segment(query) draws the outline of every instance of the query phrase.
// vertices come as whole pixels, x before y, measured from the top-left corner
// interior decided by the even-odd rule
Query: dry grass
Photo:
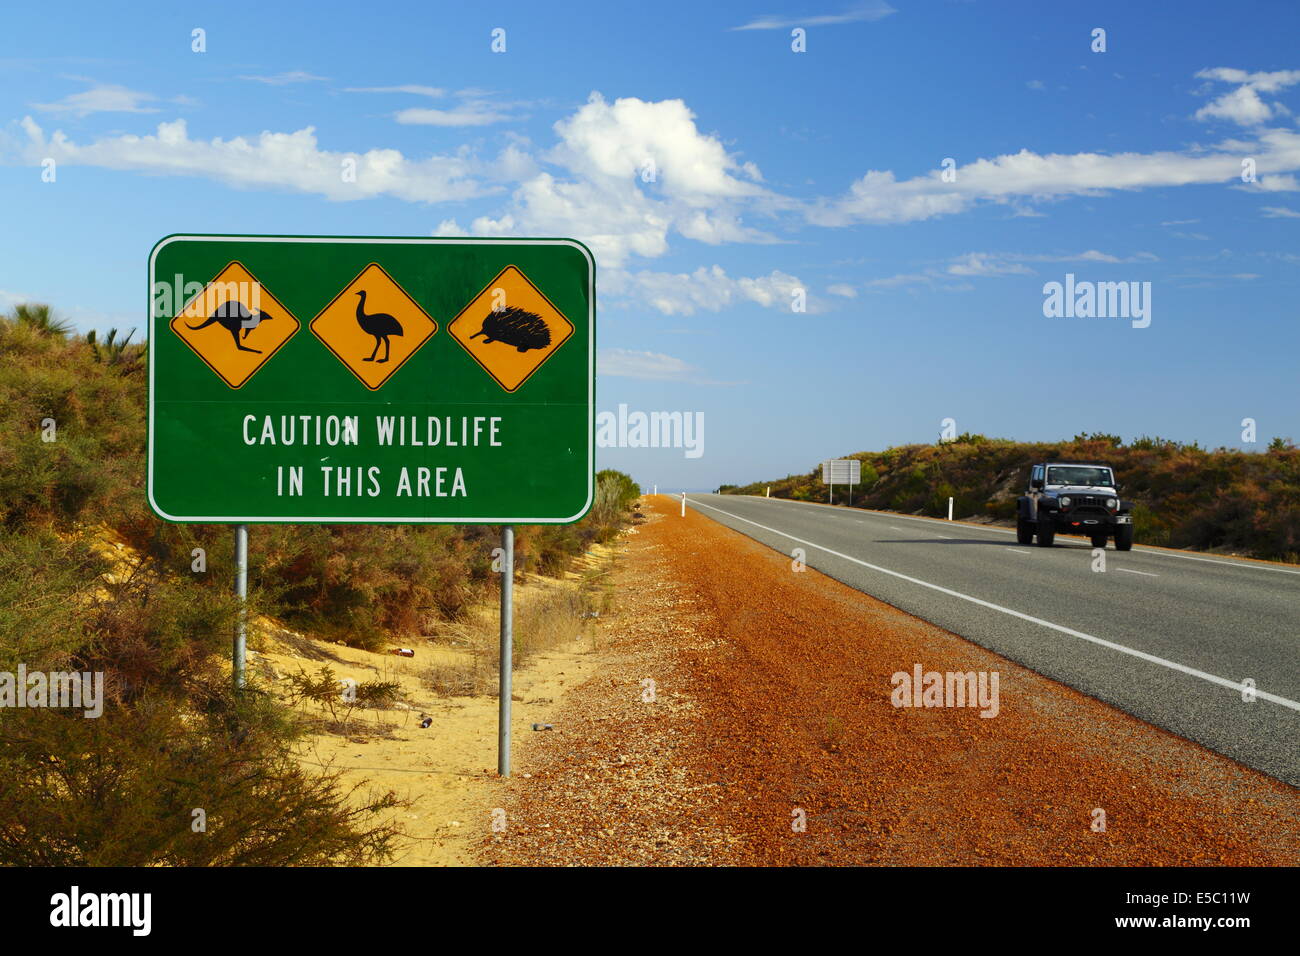
[[[482,696],[496,693],[498,684],[496,657],[493,649],[485,643],[467,649],[454,659],[436,662],[430,665],[422,676],[423,682],[437,695],[446,697],[467,696]]]
[[[522,666],[537,655],[581,641],[584,650],[594,649],[596,631],[591,625],[595,617],[608,612],[613,605],[613,592],[608,568],[585,568],[560,581],[537,578],[523,586],[515,609],[512,653],[515,667]],[[495,604],[462,621],[443,629],[439,643],[440,656],[422,674],[423,683],[439,696],[470,696],[495,695],[498,691],[499,623]]]

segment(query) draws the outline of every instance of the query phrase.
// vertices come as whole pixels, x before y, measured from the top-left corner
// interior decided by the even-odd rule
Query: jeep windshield
[[[1111,469],[1107,467],[1075,466],[1054,466],[1047,469],[1047,485],[1056,485],[1113,487],[1113,481]]]

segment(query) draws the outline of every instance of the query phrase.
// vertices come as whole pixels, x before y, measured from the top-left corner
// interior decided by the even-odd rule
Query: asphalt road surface
[[[1055,548],[1017,544],[1013,530],[781,500],[727,495],[687,494],[687,503],[701,513],[788,555],[802,547],[804,562],[810,567],[1054,679],[1295,786],[1300,786],[1300,570],[1198,554],[1141,548],[1122,554],[1107,545],[1104,572],[1094,571],[1093,549],[1086,540],[1057,536]]]

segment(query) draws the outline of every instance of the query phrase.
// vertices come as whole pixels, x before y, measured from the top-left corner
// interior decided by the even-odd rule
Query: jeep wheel
[[[1017,520],[1016,531],[1018,543],[1023,544],[1029,544],[1033,542],[1034,536],[1034,528],[1033,523],[1022,517]]]
[[[1050,522],[1039,521],[1037,529],[1037,545],[1041,547],[1050,547],[1054,544],[1055,529]]]
[[[1117,551],[1130,551],[1133,545],[1134,535],[1133,525],[1129,524],[1116,526],[1115,546]]]
[[[1107,534],[1095,534],[1091,536],[1092,547],[1104,549],[1107,543]]]

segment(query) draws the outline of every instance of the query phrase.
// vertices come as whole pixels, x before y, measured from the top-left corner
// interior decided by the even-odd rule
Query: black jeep
[[[1057,532],[1089,536],[1094,547],[1104,548],[1108,538],[1113,538],[1118,551],[1130,551],[1133,543],[1132,503],[1120,499],[1113,471],[1108,465],[1048,462],[1032,465],[1028,492],[1017,499],[1017,539],[1022,545],[1033,542],[1036,534],[1039,547],[1051,547]]]

